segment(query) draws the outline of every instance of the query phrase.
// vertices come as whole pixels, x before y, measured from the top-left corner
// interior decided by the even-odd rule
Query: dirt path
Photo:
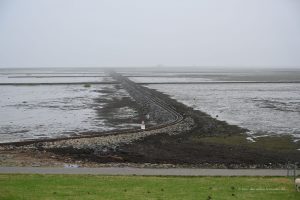
[[[0,173],[5,174],[17,173],[43,174],[83,174],[106,175],[135,175],[158,176],[287,176],[287,170],[283,169],[198,169],[178,168],[164,169],[142,168],[128,168],[130,167],[120,168],[113,167],[107,168],[51,168],[29,167],[0,167]],[[299,169],[296,174],[300,174],[300,170]]]

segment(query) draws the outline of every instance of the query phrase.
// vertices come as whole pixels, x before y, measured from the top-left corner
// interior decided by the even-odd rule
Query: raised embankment
[[[115,148],[118,144],[125,143],[131,143],[132,141],[140,139],[147,136],[161,133],[174,134],[181,133],[190,130],[193,126],[194,122],[192,118],[188,117],[184,117],[179,113],[170,105],[164,100],[157,97],[153,91],[147,88],[137,84],[125,77],[115,72],[110,72],[110,75],[125,88],[139,106],[141,111],[145,115],[149,115],[151,121],[155,121],[157,125],[151,127],[144,130],[135,129],[118,131],[114,131],[98,133],[94,133],[89,135],[75,136],[66,138],[52,139],[36,140],[6,144],[1,144],[2,148],[4,147],[14,148],[19,145],[22,148],[36,148],[40,149],[57,148],[93,149],[97,152],[101,151],[106,148]]]
[[[110,72],[111,77],[112,77],[116,80],[122,84],[123,88],[127,90],[127,91],[130,95],[136,102],[139,106],[144,116],[149,115],[150,119],[154,121],[158,124],[168,124],[168,123],[182,120],[182,116],[180,114],[164,101],[153,95],[149,89],[136,84],[132,81],[125,77],[119,74],[114,72]]]

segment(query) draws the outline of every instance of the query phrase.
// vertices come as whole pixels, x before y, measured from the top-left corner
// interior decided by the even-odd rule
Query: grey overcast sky
[[[86,67],[109,66],[154,66],[159,64],[169,66],[222,66],[243,67],[247,66],[288,67],[300,67],[300,0],[25,0],[0,0],[0,67]]]

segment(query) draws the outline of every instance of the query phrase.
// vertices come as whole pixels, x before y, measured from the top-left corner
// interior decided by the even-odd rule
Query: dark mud
[[[199,133],[196,132],[184,135],[177,135],[173,136],[165,135],[150,136],[143,140],[137,142],[133,144],[121,146],[114,154],[116,156],[121,157],[128,162],[139,163],[143,163],[145,162],[163,164],[163,163],[174,164],[178,164],[182,165],[187,164],[194,166],[201,166],[205,165],[218,166],[224,166],[229,168],[252,167],[260,168],[273,167],[280,167],[285,165],[289,161],[296,162],[300,158],[298,153],[288,153],[267,151],[264,149],[249,148],[241,145],[232,145],[208,143],[195,141],[193,136],[198,137]]]

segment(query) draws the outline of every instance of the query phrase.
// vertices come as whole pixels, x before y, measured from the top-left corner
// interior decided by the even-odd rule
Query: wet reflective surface
[[[177,84],[151,85],[147,86],[170,95],[174,98],[194,108],[205,112],[221,120],[224,120],[231,124],[235,124],[248,129],[259,135],[262,134],[290,134],[300,138],[300,84],[286,83],[236,83],[230,84],[195,84],[183,85]]]

